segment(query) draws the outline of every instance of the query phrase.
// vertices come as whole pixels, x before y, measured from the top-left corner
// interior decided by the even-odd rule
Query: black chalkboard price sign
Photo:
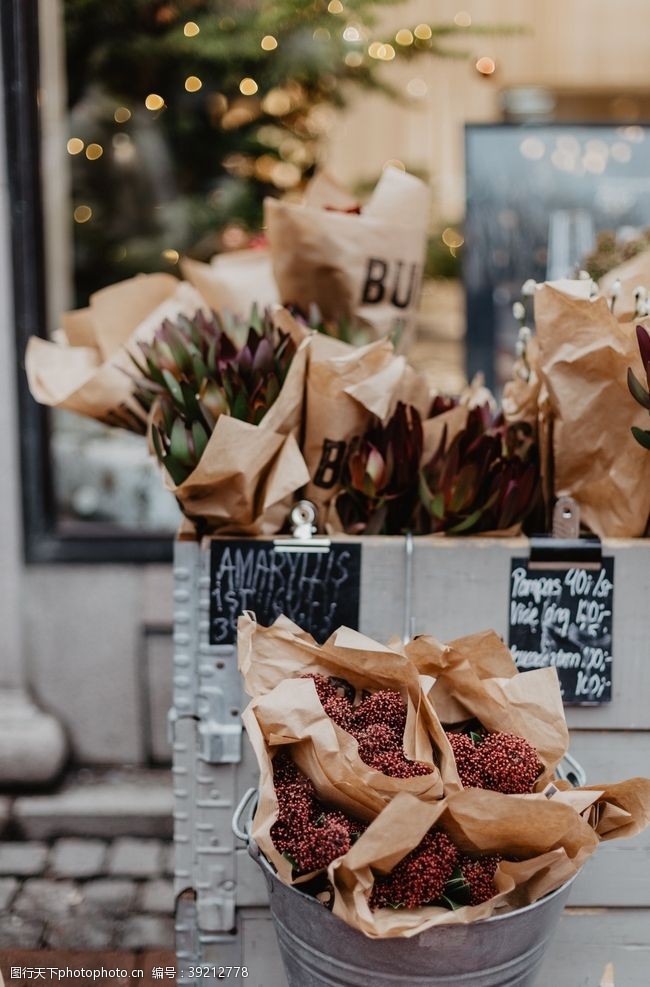
[[[323,553],[278,550],[272,540],[230,540],[214,539],[211,544],[210,575],[210,644],[233,644],[236,640],[237,619],[244,610],[254,611],[259,624],[269,625],[282,613],[322,643],[342,624],[358,630],[361,548],[357,543],[333,543]]]
[[[612,700],[612,635],[614,572],[614,558],[604,558],[599,568],[530,567],[528,558],[515,558],[511,567],[509,644],[519,671],[555,665],[558,672],[565,705],[602,704]]]

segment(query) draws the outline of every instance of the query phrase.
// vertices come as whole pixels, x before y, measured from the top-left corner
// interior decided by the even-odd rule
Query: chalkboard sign
[[[210,585],[210,644],[231,644],[235,642],[238,616],[245,610],[253,610],[260,625],[269,625],[282,613],[323,643],[340,625],[358,629],[361,555],[361,546],[357,543],[332,543],[328,550],[322,553],[276,550],[273,541],[250,540],[213,540],[211,544]]]
[[[512,559],[510,598],[510,621],[509,644],[519,671],[550,666],[557,668],[565,705],[600,704],[611,701],[612,687],[612,636],[614,569],[614,558],[603,559],[601,568],[530,568],[528,558]]]

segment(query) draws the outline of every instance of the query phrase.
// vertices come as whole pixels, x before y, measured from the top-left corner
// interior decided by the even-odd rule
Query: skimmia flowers
[[[275,846],[292,864],[295,876],[306,874],[324,869],[331,861],[345,853],[366,827],[364,823],[353,819],[340,811],[329,808],[320,801],[311,782],[299,769],[286,751],[279,751],[273,761],[275,790],[278,804],[278,818],[271,830],[271,837]]]
[[[506,794],[528,794],[532,792],[543,767],[534,748],[523,738],[507,733],[496,732],[486,735],[475,733],[447,733],[462,784],[467,788],[482,788]]]
[[[290,337],[275,328],[268,313],[261,317],[254,306],[248,322],[239,322],[231,318],[207,317],[200,311],[191,319],[181,316],[174,322],[166,319],[150,343],[139,343],[141,354],[132,358],[141,376],[136,379],[136,394],[141,404],[153,414],[152,441],[157,457],[166,468],[175,484],[181,484],[196,468],[218,419],[222,413],[257,426],[278,396],[295,352],[295,346]]]
[[[502,858],[498,855],[472,856],[462,853],[445,832],[434,828],[427,833],[420,843],[399,862],[388,875],[376,874],[369,901],[372,910],[384,907],[413,909],[429,905],[435,905],[454,909],[467,905],[477,905],[492,898],[497,892],[494,881],[497,866]]]
[[[635,400],[650,413],[650,333],[643,326],[636,326],[637,339],[646,379],[646,387],[641,383],[629,367],[628,371],[628,387]],[[650,430],[645,430],[633,425],[631,430],[637,442],[646,449],[650,450]]]
[[[359,756],[364,763],[388,776],[403,779],[432,774],[432,768],[422,762],[409,760],[403,753],[403,737],[406,724],[407,710],[401,695],[396,691],[382,690],[366,694],[357,705],[353,704],[354,692],[346,681],[338,679],[329,679],[321,675],[306,675],[302,677],[312,679],[324,710],[337,725],[348,732],[357,740]]]

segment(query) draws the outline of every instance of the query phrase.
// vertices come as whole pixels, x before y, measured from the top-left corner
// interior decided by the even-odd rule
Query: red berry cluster
[[[371,909],[387,907],[412,909],[437,902],[444,894],[445,888],[457,865],[459,856],[458,851],[448,836],[444,832],[431,830],[425,836],[418,846],[400,861],[388,875],[376,876],[369,902]]]
[[[478,905],[492,898],[497,892],[494,882],[494,878],[497,867],[502,859],[499,855],[487,855],[479,858],[474,858],[467,856],[461,856],[459,863],[464,881],[469,886],[470,894],[469,905]]]
[[[369,766],[389,776],[403,779],[430,774],[433,769],[424,763],[407,759],[403,751],[403,736],[406,723],[407,710],[400,694],[396,691],[382,690],[366,695],[358,705],[354,705],[349,697],[350,689],[346,695],[341,695],[335,685],[323,675],[313,675],[303,676],[313,679],[317,693],[325,711],[337,724],[351,734],[358,742],[360,759]]]
[[[508,794],[527,794],[533,791],[535,783],[543,768],[535,750],[525,739],[512,734],[496,732],[488,735],[475,744],[471,736],[464,734],[446,733],[453,751],[459,775],[463,786],[481,788]]]
[[[342,812],[330,809],[319,800],[312,783],[299,769],[287,752],[281,751],[274,758],[274,782],[279,811],[277,820],[271,828],[271,836],[275,847],[293,863],[296,875],[304,874],[323,869],[335,858],[347,852],[354,841],[365,828],[365,824],[347,816]]]

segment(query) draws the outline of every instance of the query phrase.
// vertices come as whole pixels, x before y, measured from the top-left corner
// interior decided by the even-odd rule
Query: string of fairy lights
[[[386,62],[393,62],[400,50],[433,48],[434,30],[431,25],[423,22],[412,28],[403,27],[397,30],[390,41],[369,40],[360,24],[348,22],[342,26],[341,37],[350,47],[343,60],[347,68],[356,69],[364,65],[366,58]],[[283,161],[270,154],[263,154],[253,161],[240,154],[233,154],[225,165],[227,170],[242,174],[249,174],[289,191],[302,180],[302,169],[296,161]],[[258,81],[250,75],[239,80],[238,89],[241,97],[256,97],[263,112],[271,117],[282,118],[291,113],[299,100],[299,85],[288,83],[283,87],[278,86],[261,95]],[[245,105],[237,104],[230,106],[227,98],[221,93],[212,94],[212,104],[220,116],[220,124],[223,129],[237,128],[250,122],[258,115]],[[98,161],[104,153],[102,145],[96,142],[86,143],[81,137],[73,136],[67,142],[67,152],[74,157],[83,154],[89,162]],[[113,136],[113,154],[117,161],[127,161],[134,152],[129,136],[122,132]],[[424,79],[416,77],[409,80],[405,87],[406,94],[413,100],[422,100],[428,95],[428,85]],[[143,98],[144,108],[152,114],[158,114],[166,109],[165,97],[152,91]],[[496,61],[484,54],[475,61],[475,71],[486,78],[496,72]],[[83,224],[94,218],[91,205],[83,203],[75,206],[73,213],[74,223]],[[441,238],[452,254],[462,245],[462,236],[448,227]],[[271,33],[260,38],[260,48],[267,53],[281,52],[281,41]],[[186,77],[183,84],[187,94],[199,93],[203,88],[203,79],[193,74]],[[112,117],[118,126],[128,123],[134,114],[128,106],[117,106]],[[462,9],[452,18],[456,28],[471,28],[472,14]],[[346,10],[341,0],[329,0],[327,11],[335,17],[346,17]],[[331,41],[332,34],[327,28],[317,27],[311,35],[315,44]],[[183,34],[188,40],[197,37],[202,29],[194,20],[183,24]],[[162,251],[163,258],[172,265],[178,263],[180,253],[172,247]],[[220,19],[219,26],[224,30],[231,30],[237,25],[232,17]],[[392,159],[384,164],[405,169],[403,161]],[[305,148],[292,147],[293,155],[305,154]],[[268,137],[272,128],[266,127]]]

